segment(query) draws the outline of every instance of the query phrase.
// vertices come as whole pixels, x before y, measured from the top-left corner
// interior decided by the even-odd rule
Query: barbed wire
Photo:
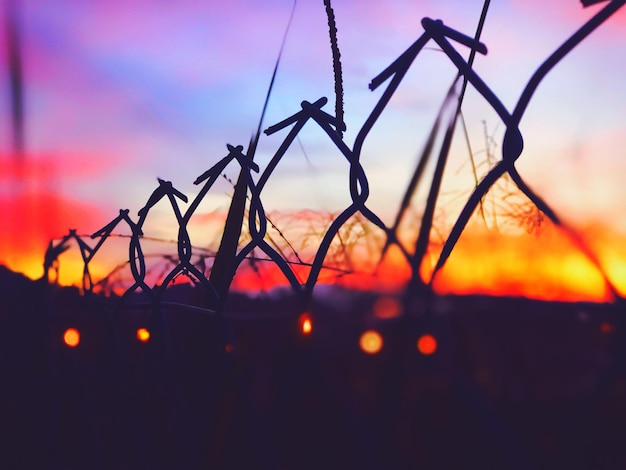
[[[259,136],[259,131],[246,153],[241,145],[227,144],[227,155],[193,181],[202,188],[191,201],[170,182],[159,178],[157,187],[134,219],[125,208],[111,222],[87,237],[72,230],[56,243],[50,242],[44,258],[44,275],[50,280],[49,271],[58,269],[58,257],[68,249],[71,240],[77,243],[83,262],[83,290],[92,293],[94,287],[89,266],[95,255],[109,238],[116,237],[128,239],[128,260],[114,268],[108,277],[129,266],[132,280],[120,299],[123,304],[137,289],[146,295],[152,308],[157,312],[168,286],[182,275],[193,280],[205,293],[203,308],[220,313],[224,294],[211,279],[213,266],[207,266],[207,261],[218,258],[224,249],[222,245],[215,252],[192,244],[188,226],[201,202],[209,192],[218,178],[226,178],[237,191],[243,191],[244,212],[241,224],[231,233],[238,233],[233,263],[232,277],[244,260],[261,277],[258,262],[269,263],[278,269],[304,306],[309,302],[322,270],[342,276],[357,270],[354,260],[356,242],[367,237],[369,254],[378,249],[381,260],[388,246],[396,245],[411,267],[413,279],[407,288],[407,296],[418,286],[430,288],[437,274],[441,270],[473,213],[478,207],[485,224],[485,195],[495,184],[503,184],[504,192],[500,199],[492,198],[493,222],[497,211],[517,221],[530,232],[537,231],[546,217],[568,235],[597,268],[615,297],[620,297],[594,254],[571,227],[566,224],[547,203],[526,184],[515,168],[524,146],[519,124],[537,87],[550,70],[568,53],[625,4],[626,0],[613,0],[596,13],[543,63],[529,81],[513,111],[509,111],[471,66],[476,53],[487,54],[486,46],[479,39],[489,2],[485,2],[481,22],[474,38],[453,29],[441,21],[428,18],[422,20],[423,34],[390,65],[370,82],[369,88],[373,90],[388,83],[381,96],[359,131],[351,147],[344,140],[343,108],[332,115],[322,110],[328,101],[325,96],[311,102],[304,100],[294,114],[265,129],[264,134],[288,133],[263,170],[253,160]],[[458,69],[458,77],[450,87],[392,225],[388,227],[367,204],[370,192],[367,175],[359,160],[364,142],[418,55],[432,40]],[[351,202],[342,211],[328,215],[322,227],[311,223],[305,230],[308,237],[318,236],[311,261],[304,261],[293,242],[266,212],[263,203],[263,191],[275,170],[295,141],[300,145],[299,134],[304,126],[319,126],[349,164],[347,183]],[[497,147],[493,138],[484,127],[486,174],[479,178],[479,167],[468,143],[475,185],[456,221],[447,236],[439,235],[444,241],[430,280],[422,279],[420,269],[426,255],[436,214],[435,205],[441,192],[440,185],[456,122],[462,118],[461,105],[465,86],[472,86],[497,113],[505,127],[501,160],[496,160],[494,154]],[[435,152],[435,142],[442,132],[444,136],[439,152],[426,206],[417,225],[419,234],[412,247],[400,242],[399,227],[409,217],[416,217],[408,209],[422,179],[426,163]],[[162,240],[144,235],[143,229],[152,207],[163,198],[168,199],[177,224],[178,234],[175,240]],[[146,279],[152,275],[143,246],[148,241],[167,242],[177,247],[174,255],[160,255],[166,262],[154,285],[149,285]],[[340,101],[340,69],[334,13],[326,1],[329,18],[337,100]],[[226,176],[224,169],[234,161],[241,168],[236,184]],[[113,232],[121,222],[127,225],[132,234],[125,236]],[[471,57],[466,61],[457,50],[457,45],[469,48]],[[278,66],[277,62],[265,105],[265,111]],[[305,236],[300,250],[313,246]],[[110,286],[106,278],[97,283],[97,287]],[[519,194],[525,195],[526,201],[517,200]],[[230,235],[225,230],[222,240]],[[88,239],[97,240],[94,246]]]

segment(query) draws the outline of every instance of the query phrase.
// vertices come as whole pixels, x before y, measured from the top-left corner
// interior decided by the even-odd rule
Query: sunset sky
[[[24,74],[25,151],[20,160],[11,147],[11,112],[6,47],[0,47],[0,195],[0,263],[33,277],[41,277],[43,254],[49,239],[63,237],[71,227],[82,233],[93,233],[127,207],[134,218],[162,177],[191,198],[199,191],[192,181],[226,154],[226,143],[246,146],[259,121],[267,88],[293,5],[292,0],[178,0],[93,1],[73,0],[22,0],[18,6]],[[520,125],[526,146],[517,167],[528,183],[586,239],[615,283],[626,293],[626,186],[622,182],[626,169],[626,8],[621,9],[560,63],[540,85]],[[607,294],[592,267],[544,220],[544,229],[527,234],[528,223],[518,227],[519,217],[507,217],[511,199],[502,199],[509,187],[502,184],[489,200],[489,231],[477,215],[442,275],[441,291],[509,293],[539,297],[604,299]],[[480,0],[338,0],[333,2],[343,69],[346,140],[349,147],[385,87],[371,92],[367,85],[422,34],[421,18],[435,18],[473,37],[484,1]],[[368,204],[387,224],[391,224],[438,108],[457,71],[433,41],[420,54],[365,143],[361,158],[371,186]],[[525,85],[542,61],[605,4],[584,8],[578,0],[527,1],[492,1],[482,36],[489,54],[476,56],[474,68],[511,111]],[[349,205],[347,163],[323,133],[311,123],[305,127],[262,193],[267,212],[287,214],[305,210],[335,212]],[[300,110],[300,101],[329,97],[325,110],[334,115],[334,82],[326,16],[323,1],[298,1],[263,126],[267,127]],[[474,185],[465,137],[458,128],[446,172],[433,240],[444,237]],[[499,160],[504,127],[494,112],[471,87],[462,106],[470,143],[481,175],[487,171],[487,135],[495,159]],[[225,213],[232,188],[224,179],[205,198],[194,227],[194,243],[205,247],[221,236],[203,229],[201,219]],[[150,236],[172,239],[176,234],[170,207],[161,203],[151,215]],[[263,170],[287,131],[261,138],[255,160]],[[421,214],[427,190],[424,186],[411,206]],[[234,180],[238,176],[235,162],[225,172]]]

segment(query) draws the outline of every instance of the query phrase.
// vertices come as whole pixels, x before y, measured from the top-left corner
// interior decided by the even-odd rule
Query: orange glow
[[[437,349],[438,345],[437,341],[435,337],[429,334],[424,334],[418,339],[417,344],[417,348],[420,353],[424,355],[431,355],[435,353]]]
[[[373,312],[376,317],[383,319],[389,319],[398,317],[402,313],[402,308],[401,304],[397,298],[389,296],[382,296],[376,300],[373,306]]]
[[[0,263],[15,271],[21,272],[32,278],[40,278],[43,274],[43,261],[46,248],[51,239],[62,237],[71,228],[77,228],[80,232],[100,226],[106,219],[98,208],[88,206],[79,200],[69,200],[57,195],[29,187],[20,194],[9,197],[0,193],[0,205],[3,209],[3,229],[0,233]],[[71,267],[62,262],[61,273],[70,273],[73,278],[81,279],[82,274],[82,265],[77,263]],[[64,279],[60,279],[60,283],[67,284]],[[63,259],[68,258],[68,254],[63,254]]]
[[[611,295],[597,269],[560,230],[546,221],[538,233],[528,234],[523,231],[488,230],[479,223],[470,224],[463,233],[445,267],[432,285],[438,294],[516,296],[545,300],[603,302],[612,300]],[[0,197],[0,203],[9,208],[8,216],[10,229],[0,234],[0,263],[34,278],[41,276],[45,248],[50,237],[57,238],[67,233],[68,227],[77,227],[76,220],[91,227],[99,227],[109,219],[95,211],[82,211],[76,216],[73,202],[34,192],[9,199]],[[391,247],[380,264],[357,246],[352,250],[351,273],[343,273],[339,278],[332,268],[345,269],[344,258],[328,256],[318,278],[318,284],[335,284],[358,290],[374,290],[385,295],[371,307],[373,315],[382,319],[398,317],[402,312],[402,305],[394,296],[403,291],[410,276],[409,264],[397,247]],[[626,295],[626,236],[600,225],[580,228],[580,235],[597,255],[620,292]],[[246,263],[241,264],[231,285],[233,291],[251,292],[289,285],[283,274],[273,262],[258,261],[253,269]],[[72,243],[72,248],[61,256],[59,283],[80,285],[83,264],[76,246]],[[120,256],[106,256],[112,242],[105,245],[89,267],[94,280],[101,278],[120,262]],[[424,279],[429,279],[441,246],[433,243],[421,268]],[[310,269],[307,265],[291,265],[299,281],[306,282]],[[302,213],[302,221],[327,224],[327,216]],[[297,232],[285,236],[292,241],[304,236]],[[311,259],[313,254],[301,250],[300,257]],[[373,231],[367,236],[382,237],[381,233]],[[317,243],[311,242],[307,246],[315,247]]]
[[[610,292],[597,268],[585,257],[561,230],[544,221],[540,232],[531,234],[526,233],[489,231],[479,224],[470,225],[462,235],[446,265],[435,280],[434,289],[438,294],[517,296],[543,300],[604,302],[612,300]],[[373,269],[371,260],[365,257],[351,260],[354,272],[336,279],[332,271],[322,271],[318,282],[336,284],[359,290],[374,290],[391,296],[373,309],[373,314],[382,318],[402,313],[392,303],[393,296],[401,292],[410,277],[410,269],[402,254],[392,248],[377,268]],[[594,227],[581,229],[583,236],[601,261],[611,279],[622,293],[626,294],[626,237]],[[286,281],[278,268],[267,262],[263,276],[263,286],[251,270],[240,269],[233,283],[235,290],[256,290],[269,285],[286,285]],[[421,270],[424,278],[429,279],[441,247],[433,244]],[[309,272],[304,268],[298,268],[297,274],[300,279],[305,279]]]
[[[366,353],[371,355],[376,354],[382,349],[383,345],[383,338],[377,331],[373,330],[366,330],[361,336],[359,340],[359,345],[362,351]]]
[[[300,327],[301,332],[305,335],[309,335],[312,331],[312,322],[311,318],[309,314],[305,312],[305,313],[301,314],[298,319]]]
[[[461,237],[447,264],[441,272],[435,283],[435,290],[440,293],[504,295],[521,296],[545,300],[578,301],[593,301],[602,302],[611,300],[610,294],[599,272],[593,265],[559,229],[546,223],[539,234],[511,234],[488,232],[472,226]],[[620,279],[613,276],[613,281],[619,283]],[[626,257],[621,256],[622,263],[626,261]],[[432,268],[422,267],[429,272]]]
[[[137,329],[136,336],[137,340],[144,343],[149,341],[150,337],[150,333],[148,329],[142,327]]]
[[[231,289],[239,291],[259,291],[278,286],[287,286],[289,283],[280,269],[272,262],[261,262],[256,262],[256,267],[258,271],[251,269],[245,263],[238,269],[234,278],[231,284]],[[309,268],[306,266],[301,266],[293,265],[291,267],[299,279],[307,279]]]
[[[74,328],[69,328],[64,332],[63,339],[65,344],[69,347],[75,347],[79,345],[80,341],[80,334],[78,330]]]

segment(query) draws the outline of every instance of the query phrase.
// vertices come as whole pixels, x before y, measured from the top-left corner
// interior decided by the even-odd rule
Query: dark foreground
[[[374,296],[334,292],[311,309],[314,328],[309,336],[302,335],[288,299],[248,299],[232,296],[227,329],[231,350],[224,352],[223,331],[211,316],[170,308],[165,313],[168,329],[167,352],[157,337],[144,344],[135,339],[136,328],[149,324],[149,311],[123,310],[115,320],[111,309],[70,289],[54,289],[3,272],[0,293],[0,468],[287,468],[532,468],[605,469],[626,468],[626,383],[615,361],[622,354],[612,345],[620,333],[618,307],[610,305],[544,303],[525,300],[478,297],[446,297],[416,304],[410,316],[379,320],[370,313]],[[384,337],[384,348],[376,355],[363,354],[357,343],[362,330],[375,327]],[[422,356],[415,347],[416,339],[426,331],[440,340],[436,354]],[[69,349],[60,338],[69,325],[81,330],[81,344]]]

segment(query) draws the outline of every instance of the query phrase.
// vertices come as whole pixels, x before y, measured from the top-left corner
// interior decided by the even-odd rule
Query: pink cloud
[[[116,162],[117,158],[105,152],[96,150],[88,151],[68,150],[64,151],[28,153],[19,160],[12,155],[0,155],[0,182],[8,183],[19,180],[30,181],[47,181],[51,179],[58,178],[68,181],[89,178],[96,178],[106,172],[111,171]]]
[[[530,17],[539,24],[546,26],[551,26],[560,29],[572,29],[572,32],[583,24],[602,8],[607,4],[605,3],[600,4],[587,8],[583,8],[582,4],[578,1],[566,0],[555,0],[538,4],[521,0],[513,0],[512,5],[514,10]],[[624,37],[624,31],[622,26],[626,25],[626,8],[622,7],[600,27],[614,33],[620,32],[622,37]]]

